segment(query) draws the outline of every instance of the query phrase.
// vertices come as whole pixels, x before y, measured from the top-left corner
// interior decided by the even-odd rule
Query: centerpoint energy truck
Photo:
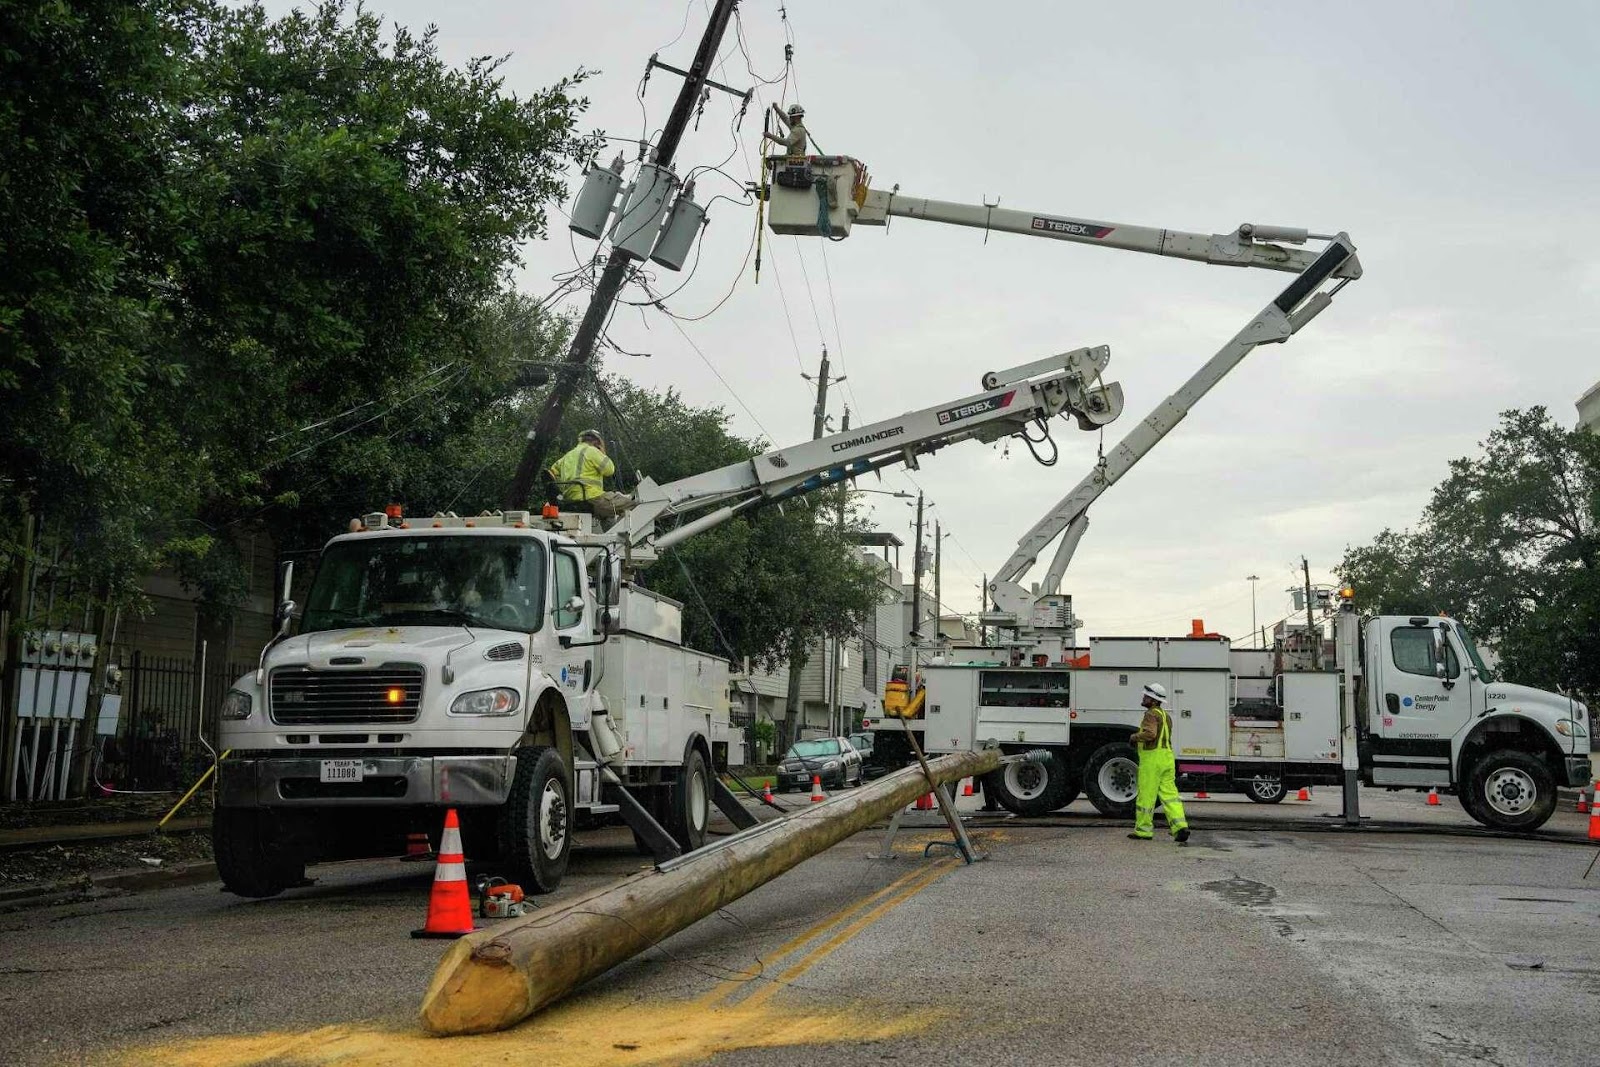
[[[1008,750],[1049,749],[1051,761],[1007,765],[984,782],[998,801],[1016,814],[1039,815],[1066,806],[1082,792],[1102,814],[1131,816],[1136,792],[1137,754],[1127,738],[1141,720],[1140,690],[1151,681],[1167,687],[1180,786],[1243,791],[1257,802],[1276,803],[1289,788],[1359,781],[1369,786],[1455,792],[1467,813],[1488,827],[1532,831],[1554,812],[1557,786],[1587,784],[1590,772],[1587,707],[1568,697],[1500,681],[1487,669],[1467,628],[1446,617],[1357,615],[1346,592],[1333,620],[1335,657],[1325,670],[1285,661],[1284,651],[1232,650],[1227,638],[1091,638],[1088,668],[925,665],[922,738],[929,753],[995,746]]]
[[[532,891],[551,891],[565,873],[575,828],[614,818],[628,823],[641,847],[664,859],[701,845],[713,801],[739,826],[755,822],[712,771],[725,763],[730,732],[727,661],[682,645],[681,606],[640,586],[636,575],[664,549],[757,507],[789,500],[890,464],[909,463],[952,443],[1048,432],[1055,416],[1096,431],[1122,412],[1121,386],[1101,380],[1111,353],[1105,346],[1075,350],[984,376],[983,392],[663,484],[642,478],[627,511],[606,529],[588,513],[507,511],[471,517],[442,514],[413,521],[385,512],[368,513],[325,547],[296,633],[294,603],[279,605],[280,634],[261,654],[258,669],[234,683],[221,705],[222,760],[213,841],[224,886],[244,896],[268,896],[301,882],[308,861],[398,853],[407,832],[437,832],[444,807],[458,808],[468,855],[500,858],[502,872]]]

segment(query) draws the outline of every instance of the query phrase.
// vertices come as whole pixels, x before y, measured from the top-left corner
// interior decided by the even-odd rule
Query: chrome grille
[[[367,723],[410,723],[418,718],[424,675],[422,668],[413,665],[389,664],[375,669],[319,671],[303,667],[280,667],[271,673],[268,688],[273,722],[285,725]],[[394,690],[400,691],[400,700],[392,701],[389,694]]]

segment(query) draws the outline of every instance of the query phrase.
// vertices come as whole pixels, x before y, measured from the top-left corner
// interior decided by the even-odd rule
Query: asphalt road
[[[565,1004],[503,1035],[451,1040],[422,1037],[412,1018],[442,947],[406,936],[421,921],[432,865],[385,861],[316,867],[317,886],[256,903],[221,894],[214,884],[0,916],[0,1012],[10,1064],[327,1065],[674,1063],[712,1059],[726,1065],[906,1062],[952,1064],[1590,1064],[1600,1061],[1600,870],[1580,816],[1561,812],[1549,826],[1563,841],[1480,837],[1452,799],[1428,809],[1418,794],[1366,794],[1363,804],[1376,823],[1428,822],[1422,831],[1353,833],[1336,830],[1336,796],[1320,791],[1311,803],[1260,807],[1231,796],[1191,805],[1192,843],[1136,842],[1078,802],[1067,817],[1031,824],[1016,820],[974,830],[990,859],[970,867],[920,856],[936,829],[902,831],[893,860],[874,859],[883,833],[865,833],[798,868],[587,987]],[[559,900],[637,870],[644,862],[618,832],[587,836]]]

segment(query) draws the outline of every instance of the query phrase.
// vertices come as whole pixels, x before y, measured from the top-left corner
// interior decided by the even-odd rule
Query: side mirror
[[[281,599],[276,611],[277,636],[281,637],[286,636],[297,605],[291,598],[294,564],[292,560],[284,563],[281,572]]]
[[[297,606],[293,600],[285,599],[278,607],[276,615],[278,637],[286,637],[293,620],[293,616]]]

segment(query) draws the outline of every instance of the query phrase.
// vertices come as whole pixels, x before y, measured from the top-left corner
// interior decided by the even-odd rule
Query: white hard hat
[[[1151,700],[1163,705],[1167,698],[1166,688],[1159,683],[1148,683],[1143,688],[1143,697]]]
[[[804,108],[798,104],[792,104],[787,110],[788,115],[796,118],[803,117],[805,113]]]

